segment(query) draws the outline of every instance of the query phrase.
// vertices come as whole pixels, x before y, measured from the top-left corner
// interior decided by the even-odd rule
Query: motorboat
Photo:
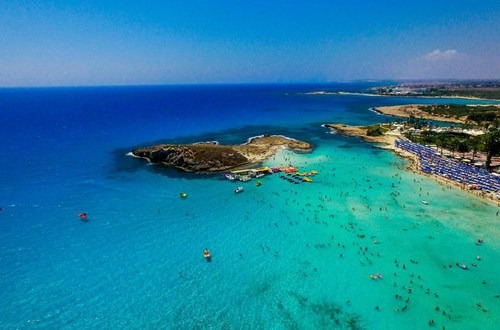
[[[244,189],[244,188],[240,186],[238,187],[234,190],[235,193],[239,193],[243,191]]]

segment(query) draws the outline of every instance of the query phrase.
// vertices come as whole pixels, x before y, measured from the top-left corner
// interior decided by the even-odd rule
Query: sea
[[[319,91],[365,92],[379,83],[358,82],[315,85],[204,85],[38,88],[0,88],[0,329],[428,329],[496,329],[500,321],[500,206],[406,169],[408,161],[357,138],[341,136],[321,125],[328,123],[363,125],[396,120],[369,110],[376,106],[417,103],[488,104],[492,101],[370,96],[359,94],[311,93]],[[164,168],[127,155],[132,149],[162,143],[190,143],[213,140],[226,144],[240,144],[260,134],[277,134],[311,142],[315,148],[307,154],[283,150],[260,165],[268,166],[293,165],[304,171],[318,170],[311,183],[292,184],[277,174],[262,177],[260,186],[253,180],[243,183],[231,183],[221,174],[201,175]],[[202,257],[205,247],[212,253],[210,263]],[[235,195],[234,188],[242,185],[245,191]]]

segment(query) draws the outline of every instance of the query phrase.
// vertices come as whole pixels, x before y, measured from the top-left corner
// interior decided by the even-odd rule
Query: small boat
[[[311,181],[313,180],[308,177],[304,177],[302,180],[305,182],[313,182]]]
[[[464,264],[460,264],[459,267],[464,270],[468,270],[468,267]]]
[[[205,248],[203,252],[204,256],[204,257],[207,261],[208,262],[212,261],[211,260],[211,255],[207,248]]]
[[[185,193],[180,193],[180,197],[184,199],[187,198],[187,194]]]
[[[262,182],[261,184],[261,181],[257,181],[256,186],[261,186]]]
[[[226,173],[225,176],[225,178],[231,181],[234,181],[236,178],[232,175],[230,173]]]
[[[255,177],[258,178],[265,176],[266,175],[262,173],[258,173],[258,175],[257,173]]]
[[[243,191],[244,190],[243,187],[240,186],[238,187],[234,190],[235,193],[239,193]]]
[[[426,205],[428,205],[428,202],[426,200],[422,200],[421,202]]]
[[[239,179],[240,181],[245,182],[251,180],[251,177],[249,176],[241,176]]]

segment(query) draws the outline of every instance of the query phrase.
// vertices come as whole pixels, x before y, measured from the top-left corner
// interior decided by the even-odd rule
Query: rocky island
[[[173,167],[187,172],[206,173],[211,173],[225,171],[231,169],[253,165],[261,162],[273,156],[278,150],[287,149],[302,151],[310,151],[313,146],[309,143],[282,136],[272,135],[265,135],[248,139],[247,143],[239,145],[221,145],[213,142],[199,143],[185,145],[165,144],[136,149],[131,152],[133,156],[145,159],[152,163],[160,164],[169,167]]]

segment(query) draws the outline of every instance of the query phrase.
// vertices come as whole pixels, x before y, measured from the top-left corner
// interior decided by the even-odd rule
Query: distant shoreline
[[[496,99],[480,98],[472,96],[441,96],[419,95],[408,95],[400,94],[402,95],[394,94],[381,94],[357,92],[338,91],[334,92],[330,91],[315,91],[311,92],[304,93],[302,94],[311,95],[354,95],[374,97],[389,97],[414,98],[437,99],[453,99],[478,100],[485,101],[500,102],[500,99]]]

